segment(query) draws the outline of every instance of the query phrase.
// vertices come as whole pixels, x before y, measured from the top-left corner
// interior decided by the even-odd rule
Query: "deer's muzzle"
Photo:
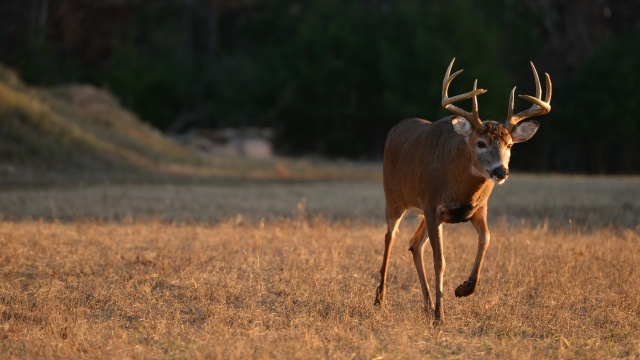
[[[502,165],[500,166],[495,168],[491,171],[491,175],[495,180],[496,182],[501,183],[508,177],[509,173],[508,169],[504,166]]]

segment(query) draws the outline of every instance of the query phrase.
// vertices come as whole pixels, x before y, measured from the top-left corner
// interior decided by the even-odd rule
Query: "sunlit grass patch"
[[[638,277],[639,252],[635,251],[640,242],[637,232],[597,231],[575,234],[562,230],[495,226],[478,293],[467,298],[455,299],[453,289],[468,276],[475,249],[475,238],[470,227],[447,227],[445,249],[448,265],[445,281],[447,324],[434,328],[422,310],[421,295],[411,257],[405,246],[412,228],[406,225],[392,254],[387,303],[382,309],[372,305],[383,248],[383,225],[298,218],[241,223],[231,220],[215,224],[186,224],[130,219],[122,222],[80,221],[69,223],[30,221],[0,223],[1,268],[0,287],[0,323],[2,335],[0,351],[5,358],[116,357],[331,358],[414,357],[631,357],[639,355],[640,291],[631,280]]]

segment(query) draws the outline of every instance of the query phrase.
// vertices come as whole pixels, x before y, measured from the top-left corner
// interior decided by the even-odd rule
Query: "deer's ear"
[[[472,128],[470,123],[465,119],[461,117],[454,117],[452,120],[452,125],[454,129],[455,132],[462,136],[467,137],[473,132],[473,128]]]
[[[518,143],[526,141],[533,137],[537,131],[540,125],[537,121],[531,121],[521,122],[514,127],[511,132],[511,136],[514,143]]]

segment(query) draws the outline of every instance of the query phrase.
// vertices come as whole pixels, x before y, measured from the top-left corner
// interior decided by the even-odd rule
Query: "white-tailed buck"
[[[481,121],[478,112],[477,96],[487,91],[477,88],[477,79],[471,92],[448,97],[448,88],[451,82],[462,70],[450,74],[455,58],[449,64],[443,81],[441,106],[455,114],[432,123],[421,119],[406,119],[390,130],[385,143],[383,167],[383,180],[386,204],[385,214],[387,225],[384,253],[375,303],[383,303],[387,286],[386,279],[390,253],[400,221],[407,210],[418,213],[421,217],[418,229],[411,239],[410,244],[427,311],[433,311],[436,321],[444,321],[443,298],[443,276],[445,269],[442,228],[443,223],[471,222],[478,235],[478,248],[470,277],[455,289],[456,297],[468,296],[473,293],[477,285],[483,260],[490,238],[487,222],[487,201],[496,183],[501,184],[508,178],[510,151],[513,144],[529,140],[539,128],[539,123],[535,121],[522,122],[525,118],[547,114],[550,110],[552,88],[550,77],[546,74],[546,96],[543,102],[540,82],[536,69],[531,62],[536,85],[536,96],[518,95],[524,99],[534,104],[528,109],[513,115],[515,86],[511,92],[506,123],[502,124],[494,121]],[[433,250],[435,276],[435,308],[431,297],[423,263],[423,249],[428,240]],[[472,101],[471,113],[452,104],[471,97]]]

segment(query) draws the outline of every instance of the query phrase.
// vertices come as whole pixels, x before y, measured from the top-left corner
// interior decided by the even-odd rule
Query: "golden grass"
[[[448,266],[445,278],[446,325],[433,328],[422,310],[420,290],[406,242],[412,229],[405,225],[392,256],[388,302],[382,309],[372,306],[382,251],[383,226],[299,218],[246,224],[229,221],[214,225],[166,223],[128,220],[118,224],[87,221],[71,223],[32,221],[0,223],[0,280],[0,353],[2,358],[347,358],[500,357],[511,358],[636,357],[640,355],[640,289],[637,285],[640,240],[636,231],[597,230],[586,233],[502,226],[494,227],[479,291],[469,298],[455,299],[452,290],[468,275],[475,250],[475,237],[469,225],[445,227]]]
[[[445,225],[445,324],[434,328],[422,309],[422,297],[407,243],[417,223],[410,219],[404,223],[391,257],[387,303],[382,309],[373,305],[383,247],[382,191],[380,182],[219,182],[207,184],[155,185],[106,185],[45,189],[14,189],[0,194],[0,358],[434,358],[640,358],[640,269],[640,232],[637,195],[640,188],[638,178],[597,178],[520,175],[496,190],[491,201],[491,241],[477,294],[457,300],[452,291],[468,276],[476,250],[476,236],[470,224]],[[432,269],[431,250],[426,249],[427,269]]]

